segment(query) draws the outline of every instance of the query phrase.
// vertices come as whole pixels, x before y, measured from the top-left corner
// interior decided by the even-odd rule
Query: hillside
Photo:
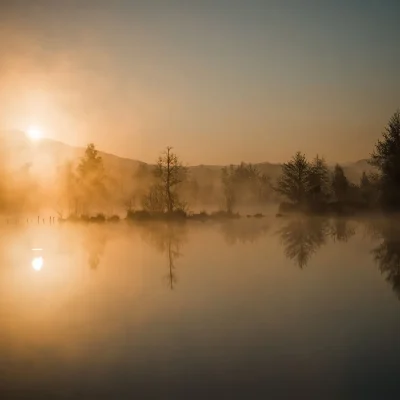
[[[22,131],[3,131],[0,135],[3,146],[3,152],[9,164],[16,168],[29,164],[33,170],[41,171],[41,175],[51,176],[56,172],[58,167],[69,161],[77,162],[84,153],[84,148],[76,147],[57,141],[49,139],[43,139],[38,142],[31,142]],[[137,160],[120,157],[116,155],[100,151],[100,152],[109,175],[120,180],[122,185],[129,184],[133,177],[139,166],[149,166],[149,164]],[[200,182],[205,182],[212,184],[220,179],[220,171],[223,166],[213,165],[199,165],[187,167],[192,178]],[[353,163],[348,163],[343,165],[346,174],[351,181],[358,182],[361,176],[363,171],[367,172],[372,171],[372,167],[367,163],[367,160],[360,160]],[[272,180],[276,180],[280,174],[281,170],[281,164],[275,164],[266,162],[255,164],[261,172],[271,177]],[[331,165],[332,170],[334,165]]]

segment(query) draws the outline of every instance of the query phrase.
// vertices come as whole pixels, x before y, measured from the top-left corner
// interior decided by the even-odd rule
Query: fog
[[[393,399],[399,397],[400,341],[400,93],[398,40],[400,1],[372,1],[218,0],[208,1],[122,0],[0,0],[0,399],[86,399],[232,399]]]
[[[12,131],[1,134],[0,143],[2,152],[0,170],[2,184],[1,193],[2,200],[0,211],[3,216],[17,216],[21,218],[37,215],[53,215],[63,219],[73,215],[78,216],[103,214],[110,217],[114,214],[124,218],[129,209],[142,209],[143,199],[157,180],[154,174],[156,166],[118,157],[101,152],[94,156],[99,158],[99,165],[91,164],[93,155],[88,155],[85,161],[85,149],[75,148],[56,142],[45,139],[33,142],[23,132]],[[208,211],[217,211],[225,208],[224,190],[221,178],[221,167],[206,167],[186,168],[185,177],[179,185],[179,195],[187,210],[193,212]],[[262,212],[276,203],[273,193],[268,181],[253,182],[251,177],[245,177],[237,182],[237,193],[236,210],[245,214]],[[88,172],[78,171],[81,165],[86,162]]]
[[[78,148],[44,138],[33,141],[22,131],[3,131],[0,137],[1,153],[0,172],[2,179],[0,214],[5,217],[29,218],[53,216],[60,219],[91,217],[101,214],[106,218],[117,217],[125,218],[128,212],[146,210],[150,212],[168,211],[167,201],[161,198],[157,199],[158,204],[149,204],[145,201],[162,184],[161,197],[166,194],[166,187],[162,180],[162,175],[168,168],[164,159],[159,166],[157,155],[163,156],[166,150],[155,151],[155,159],[153,164],[118,157],[101,151],[94,145],[83,148]],[[184,210],[186,214],[225,212],[239,214],[243,216],[259,214],[268,215],[275,215],[281,202],[286,201],[285,196],[277,190],[277,184],[282,174],[282,165],[242,163],[238,165],[224,166],[188,166],[172,148],[171,153],[176,159],[176,177],[179,181],[170,190],[174,202],[171,206],[171,210]],[[355,165],[342,167],[348,179],[356,187],[364,171],[372,171],[370,165]],[[333,174],[334,168],[330,166],[327,173]],[[358,199],[357,193],[352,195],[354,201]]]

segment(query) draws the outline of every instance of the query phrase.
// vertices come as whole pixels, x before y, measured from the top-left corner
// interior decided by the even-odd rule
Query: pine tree
[[[309,187],[309,174],[311,170],[311,166],[303,153],[297,152],[290,161],[282,165],[282,174],[278,180],[276,190],[281,194],[288,198],[292,202],[299,205],[305,202]]]
[[[312,203],[323,203],[327,200],[329,193],[329,186],[330,182],[329,171],[326,163],[324,158],[321,158],[317,155],[312,162],[310,168],[308,183],[309,188],[308,191],[309,197]]]
[[[233,208],[236,203],[235,177],[235,168],[232,164],[231,166],[222,168],[221,175],[222,173],[222,180],[223,190],[226,208],[227,213],[233,213]]]
[[[338,164],[336,164],[333,174],[332,181],[332,186],[333,194],[334,194],[337,201],[344,201],[348,200],[349,191],[350,187],[350,184],[346,176],[342,167]]]
[[[400,111],[396,111],[390,119],[388,125],[382,134],[382,138],[377,143],[369,161],[371,165],[377,167],[380,173],[380,186],[382,206],[388,210],[396,210],[400,209]]]

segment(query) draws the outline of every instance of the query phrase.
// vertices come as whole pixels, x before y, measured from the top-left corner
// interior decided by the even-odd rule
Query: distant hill
[[[58,166],[62,165],[68,161],[73,161],[77,162],[84,155],[84,148],[71,146],[61,142],[50,139],[43,139],[37,142],[30,141],[23,132],[17,131],[4,131],[0,133],[3,150],[9,162],[16,167],[30,164],[33,169],[39,168],[44,169],[50,174],[55,172]],[[133,179],[133,176],[140,166],[150,166],[149,164],[136,160],[122,157],[101,151],[99,151],[104,161],[104,165],[111,176],[120,180],[122,184],[127,183]],[[195,166],[188,166],[190,175],[195,179],[201,182],[217,182],[220,178],[221,165],[199,165]],[[354,182],[358,182],[364,170],[367,172],[374,170],[365,159],[351,163],[347,163],[342,165],[348,178]],[[266,162],[254,164],[261,172],[271,177],[272,180],[276,180],[279,176],[281,172],[281,164],[277,164]],[[330,166],[333,170],[334,165]]]
[[[375,169],[367,163],[369,162],[365,159],[351,163],[341,164],[344,170],[346,175],[351,182],[358,183],[364,171],[368,173]],[[219,179],[222,166],[212,166],[203,165],[199,166],[188,167],[193,177],[200,179],[206,178],[211,179]],[[270,177],[274,182],[281,175],[282,164],[265,162],[253,164],[258,168],[260,172]],[[335,164],[332,164],[328,167],[333,171]]]
[[[361,177],[363,172],[369,173],[375,171],[375,168],[373,167],[369,164],[367,159],[363,159],[352,163],[347,163],[342,165],[346,175],[350,181],[354,182],[358,182]]]
[[[57,141],[50,139],[45,139],[35,142],[30,141],[23,132],[17,131],[4,131],[0,133],[0,138],[3,150],[7,157],[7,164],[15,168],[18,168],[28,164],[34,170],[40,170],[41,175],[46,172],[48,176],[56,174],[57,169],[69,161],[78,163],[80,158],[84,155],[85,148],[71,146],[62,142]],[[105,167],[110,175],[123,181],[131,179],[134,173],[140,165],[146,165],[145,163],[135,160],[121,157],[101,151],[99,152],[103,159]]]

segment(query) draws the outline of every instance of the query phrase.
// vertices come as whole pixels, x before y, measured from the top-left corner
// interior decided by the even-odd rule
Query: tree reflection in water
[[[349,239],[355,235],[356,231],[354,224],[347,219],[343,218],[339,218],[337,219],[333,219],[330,223],[330,230],[329,232],[334,242],[348,242]]]
[[[158,223],[143,224],[141,227],[142,239],[155,248],[161,253],[166,255],[168,266],[168,272],[164,279],[167,283],[168,287],[173,290],[177,282],[176,265],[176,260],[183,255],[181,251],[182,247],[187,241],[187,227],[185,222],[180,223],[178,222],[162,222]]]
[[[379,268],[381,273],[390,284],[400,300],[400,227],[391,221],[384,224],[379,224],[380,232],[381,242],[377,247],[372,250],[373,257]],[[379,227],[375,224],[375,228]]]
[[[329,238],[334,242],[348,242],[356,233],[356,222],[344,218],[340,219],[297,217],[285,221],[285,225],[278,231],[285,256],[296,263],[300,268],[304,268],[321,247],[328,243]],[[380,240],[380,244],[373,249],[371,253],[381,273],[390,284],[400,299],[400,227],[393,221],[378,219],[366,219],[360,223],[364,227],[364,231],[373,241]],[[172,291],[177,283],[176,262],[182,255],[182,248],[188,239],[188,228],[187,223],[167,222],[158,223],[143,224],[138,227],[141,233],[142,238],[158,251],[166,256],[168,272],[164,278]],[[263,221],[228,221],[220,224],[220,231],[228,245],[254,243],[266,234],[270,227]],[[88,255],[88,263],[91,269],[96,269],[99,265],[109,238],[108,230],[93,226],[84,230],[82,243]]]
[[[308,263],[310,259],[322,245],[326,244],[326,239],[330,232],[330,225],[328,219],[320,218],[313,218],[299,217],[289,221],[285,226],[278,231],[284,250],[286,257],[295,261],[300,268],[304,268]]]
[[[100,264],[101,259],[104,253],[108,238],[107,230],[105,228],[94,225],[92,226],[88,226],[84,233],[83,244],[88,256],[88,264],[92,270],[96,270]]]

